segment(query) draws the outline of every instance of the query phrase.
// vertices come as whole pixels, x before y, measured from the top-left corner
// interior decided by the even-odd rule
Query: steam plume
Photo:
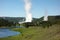
[[[26,14],[26,21],[24,22],[31,22],[32,20],[31,8],[31,0],[24,0],[25,4],[25,8]]]
[[[48,17],[47,10],[45,10],[44,21],[48,21]]]

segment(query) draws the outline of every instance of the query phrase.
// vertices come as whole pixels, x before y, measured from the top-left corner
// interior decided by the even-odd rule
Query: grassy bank
[[[21,33],[21,34],[15,36],[3,38],[0,38],[0,40],[60,40],[60,26],[58,25],[53,25],[52,27],[48,28],[36,27],[24,28],[15,28],[11,30],[22,32]]]

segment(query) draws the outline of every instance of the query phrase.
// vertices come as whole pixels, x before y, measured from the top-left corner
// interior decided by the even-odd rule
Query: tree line
[[[16,24],[16,23],[6,20],[2,18],[0,18],[0,27],[7,26],[5,27],[15,26]]]

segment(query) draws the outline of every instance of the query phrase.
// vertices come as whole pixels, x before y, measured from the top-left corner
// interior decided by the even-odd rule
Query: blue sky
[[[49,16],[50,15],[60,15],[60,0],[34,0],[30,1],[32,2],[32,9],[31,9],[33,17],[34,17],[38,18],[43,16],[46,10]],[[25,17],[26,14],[25,13],[24,5],[25,7],[24,2],[24,0],[0,0],[0,16],[4,16],[15,17]]]

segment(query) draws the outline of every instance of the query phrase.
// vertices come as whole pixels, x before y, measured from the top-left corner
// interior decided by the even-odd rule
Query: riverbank
[[[11,36],[6,38],[0,38],[0,40],[60,40],[60,26],[58,25],[53,25],[52,27],[48,28],[36,27],[24,28],[14,28],[11,30],[17,31],[22,33],[20,34],[15,36]]]

